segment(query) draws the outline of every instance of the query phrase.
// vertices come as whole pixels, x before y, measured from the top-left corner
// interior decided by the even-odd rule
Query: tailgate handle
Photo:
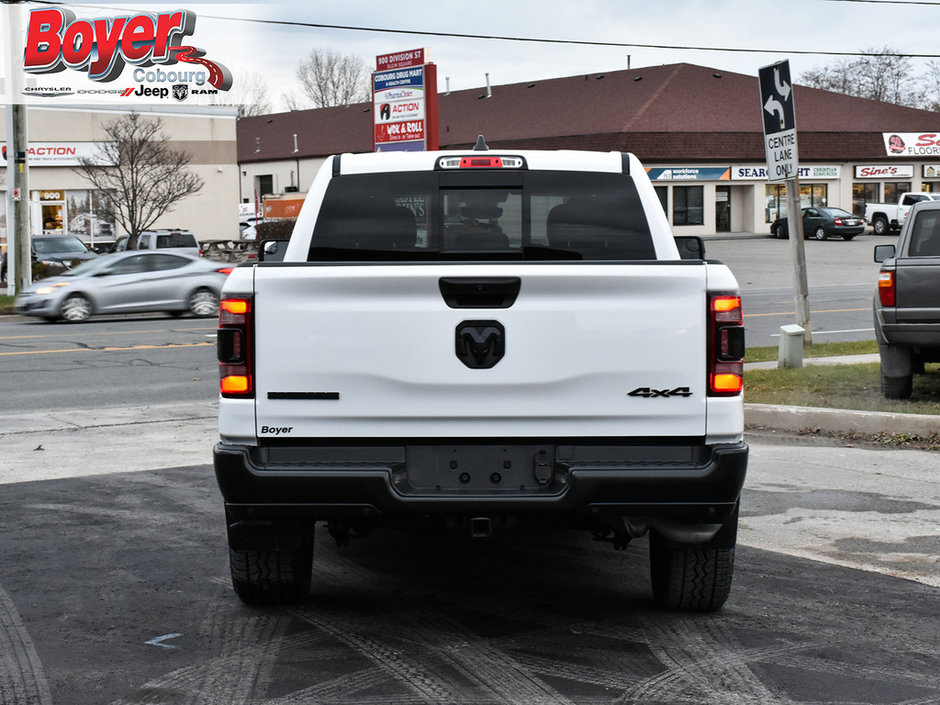
[[[521,279],[517,277],[489,278],[462,278],[446,277],[439,280],[439,287],[445,302],[450,308],[461,309],[492,309],[509,308],[515,303],[521,287]]]

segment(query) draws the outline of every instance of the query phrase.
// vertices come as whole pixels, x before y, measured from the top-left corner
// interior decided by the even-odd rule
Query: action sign
[[[768,180],[774,182],[796,178],[798,170],[798,158],[794,100],[788,60],[759,69],[759,77]]]

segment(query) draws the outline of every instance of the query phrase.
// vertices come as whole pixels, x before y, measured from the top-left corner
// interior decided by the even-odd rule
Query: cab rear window
[[[611,173],[518,171],[510,174],[479,170],[472,173],[432,172],[349,175],[334,177],[326,193],[311,241],[309,261],[462,260],[647,260],[656,258],[646,217],[633,181],[628,175]]]

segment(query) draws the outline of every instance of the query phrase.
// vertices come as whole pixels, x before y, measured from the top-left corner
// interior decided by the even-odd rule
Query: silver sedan
[[[231,268],[218,263],[181,253],[126,251],[101,256],[60,275],[38,281],[19,294],[14,301],[14,312],[53,321],[63,319],[70,322],[81,322],[96,314],[163,312],[178,315],[189,312],[198,317],[217,316],[221,289]]]

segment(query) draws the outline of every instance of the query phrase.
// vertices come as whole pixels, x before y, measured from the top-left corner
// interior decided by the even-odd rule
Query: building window
[[[884,182],[884,194],[883,198],[885,203],[897,203],[903,193],[912,191],[912,186],[910,182]]]
[[[704,225],[704,186],[673,186],[673,225]]]
[[[783,217],[786,211],[786,187],[782,184],[770,184],[765,186],[765,206],[764,211],[765,219],[765,223],[771,223],[779,217]]]
[[[655,190],[658,197],[661,203],[664,213],[668,214],[668,186],[654,186]]]
[[[879,184],[868,182],[858,182],[853,184],[852,189],[852,211],[854,215],[864,217],[865,211],[865,204],[879,201]]]
[[[828,206],[828,200],[827,193],[828,189],[827,184],[800,184],[800,195],[801,209],[804,208],[818,206]]]

